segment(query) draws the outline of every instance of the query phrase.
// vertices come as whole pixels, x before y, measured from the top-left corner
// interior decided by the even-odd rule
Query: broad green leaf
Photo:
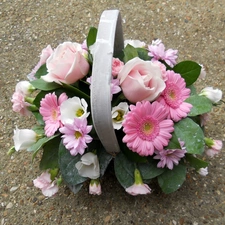
[[[44,135],[45,134],[44,127],[43,125],[36,125],[32,127],[32,130],[36,133],[40,135]]]
[[[58,137],[47,142],[43,147],[43,154],[40,163],[40,169],[43,170],[58,168],[58,153],[60,141],[61,139]]]
[[[197,93],[196,89],[194,85],[191,85],[186,88],[189,88],[191,91],[191,95],[196,95]]]
[[[62,142],[62,140],[59,146],[59,166],[62,176],[63,179],[68,185],[75,186],[82,183],[88,179],[89,178],[82,177],[78,174],[78,170],[76,169],[75,165],[79,160],[80,162],[81,155],[72,156],[70,153],[70,151],[66,149]]]
[[[128,46],[127,44],[124,50],[124,63],[125,63],[132,59],[136,57],[138,57],[138,53],[137,49],[132,46],[128,44]]]
[[[198,63],[191,61],[184,61],[177,64],[173,67],[174,72],[178,73],[185,79],[186,85],[187,86],[189,86],[195,82],[199,76],[200,75],[201,67]]]
[[[95,27],[91,27],[89,30],[89,31],[86,41],[87,39],[87,46],[88,48],[96,42],[97,30]]]
[[[202,160],[197,158],[191,154],[186,154],[185,159],[189,162],[190,166],[196,168],[194,169],[199,170],[200,168],[204,168],[208,166],[208,162],[206,162]]]
[[[171,138],[167,147],[165,148],[168,149],[181,149],[181,147],[177,137],[175,133],[173,131],[172,136],[172,138]]]
[[[29,148],[28,147],[27,151],[33,152],[32,158],[32,162],[33,161],[40,149],[49,141],[53,139],[59,135],[60,134],[56,134],[56,135],[49,137],[44,137],[40,139],[33,145]]]
[[[144,48],[136,48],[136,49],[138,53],[139,58],[146,61],[151,60],[151,58],[148,54],[148,50]]]
[[[142,177],[144,180],[148,180],[154,178],[158,176],[164,172],[164,169],[160,168],[157,168],[157,165],[158,161],[153,159],[152,157],[148,157],[148,162],[144,163],[139,163],[138,165],[138,169],[140,170]]]
[[[184,101],[191,104],[192,104],[193,108],[192,106],[190,113],[189,112],[188,116],[194,116],[199,115],[210,112],[212,108],[212,103],[209,99],[204,96],[194,95],[193,95]]]
[[[78,193],[82,187],[83,185],[83,183],[78,184],[76,185],[72,185],[65,182],[66,184],[74,194]]]
[[[185,142],[185,146],[187,151],[187,153],[196,154],[202,154],[204,151],[204,145],[205,147],[204,138],[204,134],[202,130],[199,125],[195,123],[192,119],[188,118],[184,118],[186,119],[181,120],[177,123],[174,126],[174,131],[177,137],[181,139],[180,140]]]
[[[38,79],[42,76],[47,74],[47,69],[46,64],[43,64],[38,70],[34,76]]]
[[[30,82],[34,87],[40,90],[47,91],[54,90],[61,87],[62,86],[54,82],[48,83],[50,82],[47,82],[40,78],[41,79],[34,80]]]
[[[39,125],[43,125],[44,127],[45,123],[42,116],[39,112],[32,112],[36,119]]]
[[[117,154],[115,159],[114,160],[114,164],[115,174],[120,184],[125,188],[129,187],[130,186],[134,183],[134,176],[135,164],[127,159],[125,155],[121,152]]]
[[[166,169],[159,177],[158,175],[158,181],[159,185],[164,193],[168,194],[173,192],[179,189],[185,180],[186,178],[186,167],[183,165],[179,164],[173,168],[173,170]]]
[[[97,150],[97,154],[100,166],[100,172],[101,176],[103,176],[109,164],[113,157],[113,156],[107,153],[103,147],[98,149]]]

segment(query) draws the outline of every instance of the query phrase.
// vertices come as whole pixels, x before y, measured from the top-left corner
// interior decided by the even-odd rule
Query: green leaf
[[[168,194],[173,192],[179,189],[185,180],[186,178],[186,167],[183,165],[179,164],[173,168],[173,170],[166,169],[165,172],[158,176],[158,181],[159,185],[164,193]]]
[[[177,64],[173,67],[174,72],[178,73],[185,79],[186,85],[187,86],[189,86],[195,82],[199,76],[200,75],[201,67],[198,63],[191,61],[184,61]]]
[[[32,130],[39,135],[43,135],[44,136],[45,135],[44,126],[42,125],[36,125],[32,127]]]
[[[168,149],[181,149],[181,147],[177,137],[175,133],[173,131],[172,136],[172,138],[171,138],[167,147],[165,148]]]
[[[103,147],[102,148],[98,148],[97,150],[97,154],[100,166],[100,172],[101,176],[103,176],[109,164],[113,157],[113,156],[107,153]]]
[[[39,112],[32,112],[36,119],[39,125],[43,125],[44,127],[45,123],[42,116]]]
[[[137,49],[132,46],[128,44],[127,44],[124,50],[124,63],[125,63],[132,59],[136,57],[138,57],[138,53]]]
[[[194,95],[193,95],[184,101],[191,104],[192,104],[193,107],[192,107],[190,112],[189,112],[188,116],[195,116],[210,112],[212,108],[212,103],[209,99],[204,96]]]
[[[204,151],[205,142],[204,141],[204,134],[202,130],[199,125],[195,123],[192,119],[188,118],[186,118],[182,120],[175,124],[174,128],[175,130],[174,131],[177,137],[181,139],[180,140],[185,142],[185,146],[188,153],[195,154],[202,154]]]
[[[127,159],[125,155],[121,152],[117,154],[115,159],[114,162],[115,176],[116,174],[117,179],[121,185],[125,188],[129,187],[130,186],[134,183],[134,176],[135,164]]]
[[[194,167],[197,171],[198,170],[201,168],[206,168],[208,166],[208,162],[206,162],[202,160],[197,158],[191,154],[186,154],[185,159],[189,162],[190,166]]]
[[[69,185],[75,186],[82,183],[88,179],[89,178],[82,177],[78,174],[78,170],[76,169],[75,165],[79,160],[80,162],[81,155],[72,156],[70,153],[70,151],[66,149],[62,142],[62,140],[59,146],[59,167],[64,181]]]
[[[148,54],[148,50],[144,48],[136,48],[136,49],[138,53],[139,58],[146,61],[151,60],[151,58]]]
[[[34,87],[40,90],[47,91],[54,90],[61,87],[62,86],[54,82],[48,83],[50,82],[47,82],[40,78],[41,79],[34,80],[30,82]]]
[[[157,165],[158,161],[153,159],[152,157],[149,157],[147,163],[140,163],[138,164],[138,168],[141,173],[143,180],[148,180],[156,177],[163,173],[165,169],[161,168],[157,168]]]
[[[197,93],[196,89],[194,85],[191,85],[186,88],[189,88],[191,91],[191,95],[196,95]]]
[[[44,170],[58,168],[58,153],[60,141],[61,139],[58,137],[47,142],[43,147],[43,154],[40,163],[40,170]]]
[[[87,46],[88,48],[96,42],[97,30],[95,27],[91,27],[89,30],[89,31],[86,41],[87,39]]]
[[[46,143],[52,139],[53,139],[59,135],[60,134],[56,134],[56,135],[49,137],[44,137],[40,139],[34,144],[29,148],[28,147],[27,151],[33,152],[32,158],[32,162],[33,161],[39,151],[44,145]]]
[[[42,76],[47,74],[47,69],[46,64],[43,64],[38,70],[34,76],[38,79]]]
[[[83,185],[83,183],[82,183],[75,185],[71,185],[65,182],[66,184],[74,194],[78,193],[82,187]]]

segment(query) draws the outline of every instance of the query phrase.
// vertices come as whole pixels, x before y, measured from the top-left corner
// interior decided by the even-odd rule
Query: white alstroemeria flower
[[[88,152],[81,157],[81,161],[77,162],[75,165],[78,171],[79,175],[83,177],[87,177],[91,179],[95,179],[99,178],[100,174],[100,168],[98,158],[94,153]]]
[[[17,92],[19,92],[26,96],[34,91],[35,89],[33,85],[31,85],[31,83],[27,81],[21,81],[17,83],[15,90]]]
[[[203,89],[202,89],[201,93],[198,95],[202,95],[205,96],[213,102],[211,103],[216,103],[220,101],[222,98],[222,91],[218,89],[214,89],[211,87],[207,87]]]
[[[201,176],[205,176],[208,175],[208,167],[204,167],[206,168],[201,168],[197,171]]]
[[[200,64],[199,64],[201,67],[201,69],[199,77],[201,79],[205,79],[206,75],[206,71],[204,65]]]
[[[16,129],[14,131],[14,135],[13,137],[15,149],[17,151],[27,149],[33,145],[37,140],[37,135],[33,130],[29,129],[18,129],[16,126]]]
[[[120,104],[112,108],[112,120],[114,129],[115,129],[119,130],[122,126],[122,123],[124,119],[124,116],[127,114],[128,110],[128,104],[125,102],[120,102],[122,103],[118,103]]]
[[[72,124],[74,120],[74,118],[87,118],[89,114],[87,111],[88,104],[87,103],[84,99],[81,99],[77,97],[72,97],[74,98],[70,98],[63,102],[60,106],[61,120],[63,124],[70,123],[68,124]]]
[[[127,44],[128,44],[136,48],[144,48],[146,45],[146,43],[139,40],[135,40],[127,39],[129,40],[125,40],[124,43],[125,48]]]

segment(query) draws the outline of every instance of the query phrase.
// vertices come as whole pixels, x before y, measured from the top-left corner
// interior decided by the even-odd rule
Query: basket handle
[[[107,10],[102,13],[99,24],[98,29],[97,36],[95,44],[91,48],[91,52],[93,56],[92,80],[91,83],[91,110],[93,122],[94,127],[101,142],[108,153],[115,153],[120,151],[120,149],[115,133],[112,123],[111,106],[111,90],[112,68],[112,63],[113,53],[116,54],[120,53],[123,50],[124,46],[121,18],[119,10]]]

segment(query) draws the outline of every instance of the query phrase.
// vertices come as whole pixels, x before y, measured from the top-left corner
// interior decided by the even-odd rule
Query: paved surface
[[[130,224],[140,225],[144,224],[157,225],[165,224],[178,225],[190,224],[194,225],[211,224],[225,224],[225,176],[224,151],[217,157],[211,160],[209,168],[209,175],[205,177],[189,172],[186,182],[178,192],[168,195],[164,195],[158,190],[156,185],[151,186],[154,190],[151,195],[133,197],[128,195],[120,186],[113,175],[109,174],[102,182],[102,196],[89,196],[86,186],[75,196],[67,188],[61,187],[58,196],[46,200],[37,188],[33,187],[32,180],[41,173],[38,168],[38,160],[31,164],[31,155],[24,151],[16,154],[11,158],[6,155],[7,150],[12,144],[13,129],[16,125],[20,128],[28,128],[35,122],[31,119],[28,120],[20,117],[11,111],[10,98],[18,81],[24,79],[38,61],[38,55],[44,47],[50,44],[54,47],[64,41],[73,41],[82,42],[90,26],[97,26],[101,12],[106,9],[121,9],[125,39],[140,39],[149,44],[153,38],[161,38],[167,47],[179,50],[179,61],[186,59],[193,60],[205,65],[207,69],[207,76],[205,80],[198,82],[198,89],[208,86],[220,88],[225,94],[225,0],[165,0],[161,1],[101,0],[60,0],[0,0],[0,92],[1,99],[0,122],[0,211],[1,225],[36,224],[97,224],[119,224],[123,225]],[[225,108],[223,104],[214,110],[206,130],[207,135],[212,138],[225,140]]]

